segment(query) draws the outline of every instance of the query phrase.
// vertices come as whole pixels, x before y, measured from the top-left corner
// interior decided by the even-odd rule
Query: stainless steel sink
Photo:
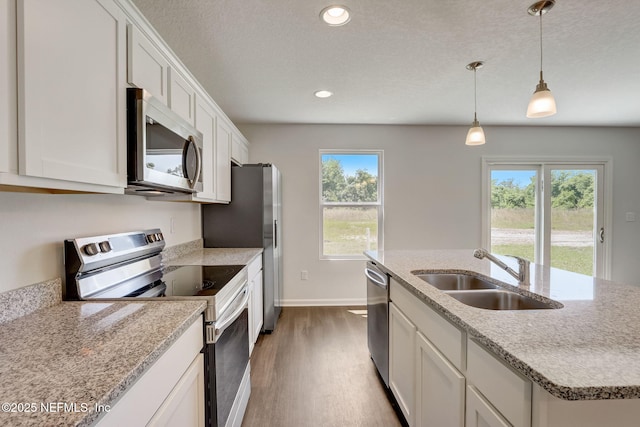
[[[468,290],[491,289],[498,288],[498,285],[494,284],[474,275],[462,273],[413,273],[418,277],[438,289],[446,291],[451,290]]]
[[[521,294],[501,289],[491,289],[493,290],[453,291],[444,292],[459,301],[467,305],[483,309],[498,310],[524,310],[547,309],[561,308],[562,304],[556,303],[557,304],[543,302]]]

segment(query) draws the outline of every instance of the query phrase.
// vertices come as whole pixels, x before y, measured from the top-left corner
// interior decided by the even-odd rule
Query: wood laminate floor
[[[355,310],[365,311],[363,307],[285,307],[282,312],[275,331],[271,334],[261,335],[256,344],[251,359],[251,395],[242,427],[263,427],[368,426],[392,427],[401,425],[385,393],[369,355],[367,344],[367,321],[362,314],[348,311]]]

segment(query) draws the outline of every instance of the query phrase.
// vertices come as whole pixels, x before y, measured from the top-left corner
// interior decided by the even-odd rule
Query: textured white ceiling
[[[526,13],[533,0],[338,0],[132,0],[231,119],[236,122],[305,123],[452,124],[470,124],[473,118],[473,74],[464,67],[475,59],[485,61],[485,67],[477,71],[478,97],[478,118],[483,125],[607,125],[640,126],[640,0],[557,0],[555,7],[543,17],[544,77],[556,99],[559,113],[550,118],[526,119],[526,106],[539,78],[539,19]],[[346,26],[330,27],[320,22],[319,13],[327,4],[345,4],[354,14]],[[319,100],[312,95],[319,89],[331,90],[335,96]]]

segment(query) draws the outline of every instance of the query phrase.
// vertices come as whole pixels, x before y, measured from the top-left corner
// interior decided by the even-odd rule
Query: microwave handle
[[[195,141],[194,136],[190,135],[183,151],[183,169],[186,176],[186,161],[187,154],[189,150],[189,146],[193,146],[195,151],[196,159],[196,171],[193,178],[185,176],[188,181],[191,188],[194,188],[199,179],[201,173],[201,169],[202,161],[200,151]]]

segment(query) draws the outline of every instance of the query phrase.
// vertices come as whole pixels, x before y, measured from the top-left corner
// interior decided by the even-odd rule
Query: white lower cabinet
[[[203,356],[200,352],[203,346],[203,321],[201,315],[177,340],[113,405],[96,424],[100,427],[117,426],[142,426],[146,425],[163,426],[204,426],[205,403],[204,398],[204,367]]]
[[[204,425],[204,395],[203,391],[204,379],[204,354],[198,354],[171,393],[164,402],[147,425],[152,426],[191,426],[195,427]]]
[[[249,342],[250,356],[261,331],[263,323],[263,280],[262,259],[260,255],[248,265],[248,278],[250,291],[249,310]]]
[[[468,338],[467,334],[414,295],[392,278],[390,292],[389,336],[390,340],[390,388],[410,426],[430,427],[499,426],[531,427],[531,382],[515,372],[474,341]]]
[[[416,397],[415,418],[417,426],[434,426],[464,427],[465,399],[465,378],[437,349],[424,335],[418,331],[416,345]]]
[[[640,425],[640,399],[581,400],[575,401],[558,399],[513,369],[505,362],[408,290],[392,277],[390,281],[389,349],[390,369],[390,388],[410,426],[520,427],[600,427],[605,426],[628,427]]]
[[[415,357],[416,327],[393,303],[389,303],[389,310],[389,386],[406,420],[410,426],[414,426],[415,398]]]
[[[491,404],[495,408],[515,427],[531,427],[531,419],[532,385],[531,381],[512,370],[473,340],[469,339],[467,345],[467,369],[466,376],[469,384],[474,386]]]
[[[468,386],[467,390],[466,411],[466,427],[512,427],[491,404],[478,392],[476,388],[472,386]]]

